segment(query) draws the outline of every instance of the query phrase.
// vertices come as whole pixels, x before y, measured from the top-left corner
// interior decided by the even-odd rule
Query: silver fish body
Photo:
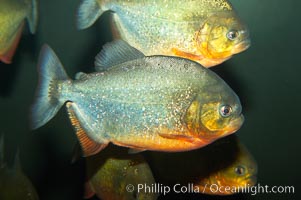
[[[161,55],[178,56],[191,59],[198,62],[206,67],[214,66],[223,62],[235,54],[239,53],[247,49],[250,44],[249,33],[248,29],[237,14],[228,0],[190,0],[186,1],[176,0],[130,0],[126,1],[122,0],[82,0],[78,10],[77,19],[77,24],[79,29],[83,29],[92,25],[104,12],[109,11],[112,13],[112,31],[114,39],[122,39],[141,51],[147,56],[154,55]]]
[[[95,142],[103,146],[86,147],[91,151],[98,151],[106,146],[110,142],[119,145],[142,150],[177,151],[183,151],[198,148],[208,144],[219,138],[234,132],[240,127],[243,121],[239,99],[227,84],[214,73],[194,62],[182,58],[161,56],[153,56],[147,57],[122,43],[117,41],[117,45],[107,45],[97,58],[96,64],[98,72],[89,74],[79,73],[73,81],[68,78],[62,67],[52,71],[48,71],[53,64],[61,66],[56,56],[52,54],[49,48],[43,48],[40,64],[47,67],[41,69],[42,76],[49,79],[48,85],[42,82],[42,93],[33,107],[34,128],[41,126],[51,119],[62,105],[67,101],[67,109],[72,123],[78,134],[82,146],[91,145]],[[233,116],[227,119],[221,130],[206,128],[206,122],[202,122],[194,115],[199,115],[203,109],[200,105],[209,105],[217,103],[215,108],[218,114],[220,105],[229,104],[233,109]],[[215,120],[207,117],[212,115],[206,111],[206,121],[210,121],[210,128]],[[217,123],[221,124],[222,119],[218,119]],[[128,61],[120,63],[120,60]],[[101,67],[110,66],[106,69]],[[138,52],[138,57],[134,59]]]

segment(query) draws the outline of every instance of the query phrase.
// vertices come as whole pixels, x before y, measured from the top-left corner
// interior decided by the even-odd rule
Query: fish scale
[[[128,75],[120,77],[120,68],[114,72],[114,68],[98,76],[94,75],[84,81],[80,81],[75,82],[67,89],[63,89],[62,94],[68,94],[68,96],[62,96],[61,98],[71,99],[86,115],[90,115],[94,121],[90,123],[95,125],[95,129],[99,130],[99,134],[109,134],[101,130],[111,130],[112,133],[117,133],[121,135],[133,132],[137,133],[141,131],[146,134],[142,129],[151,129],[159,124],[164,124],[169,128],[176,124],[180,125],[181,116],[185,111],[194,97],[197,89],[191,89],[193,81],[185,79],[180,75],[176,80],[170,81],[174,74],[167,75],[168,67],[173,62],[160,63],[161,66],[153,65],[157,61],[153,61],[149,66],[140,65],[140,66],[130,63],[122,66]],[[176,69],[180,72],[192,69],[185,67]],[[175,100],[171,102],[166,100],[171,98]],[[105,124],[111,128],[105,128],[102,124]],[[139,84],[129,84],[133,82],[141,83]],[[153,57],[154,60],[159,60],[159,58]],[[153,97],[159,93],[158,98]],[[163,81],[155,81],[156,78]],[[199,79],[195,80],[196,85]],[[149,69],[151,73],[145,71]],[[135,128],[136,124],[141,124]],[[160,75],[165,74],[164,78]],[[152,130],[151,134],[155,134]]]
[[[160,55],[177,56],[190,59],[198,62],[204,66],[209,67],[217,65],[227,60],[232,56],[245,50],[249,47],[250,43],[249,36],[247,28],[237,15],[228,0],[202,0],[196,1],[190,0],[186,1],[178,0],[161,1],[149,0],[131,0],[127,1],[119,0],[83,0],[78,8],[77,21],[77,25],[79,29],[85,29],[92,25],[104,12],[108,11],[112,13],[112,28],[113,38],[124,40],[148,56],[155,55]]]
[[[67,112],[86,156],[97,153],[111,142],[117,145],[132,148],[137,150],[176,151],[186,151],[205,146],[217,139],[233,133],[239,129],[243,122],[243,117],[241,113],[241,106],[238,98],[228,85],[213,72],[192,61],[183,58],[164,56],[154,56],[146,57],[140,52],[123,41],[119,40],[105,45],[103,49],[96,57],[95,63],[97,73],[85,74],[81,72],[76,75],[76,80],[69,79],[60,62],[52,50],[46,45],[42,50],[40,56],[40,84],[38,96],[32,110],[33,127],[37,128],[47,123],[66,102]],[[225,110],[231,110],[230,115],[225,117],[220,114]]]

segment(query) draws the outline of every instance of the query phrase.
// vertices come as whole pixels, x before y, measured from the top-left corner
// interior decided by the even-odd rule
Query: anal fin
[[[172,134],[158,133],[159,135],[160,136],[167,139],[181,140],[184,141],[191,143],[194,143],[195,139],[194,138],[189,136],[176,134]]]
[[[15,34],[13,37],[13,40],[10,46],[7,50],[3,55],[0,55],[0,60],[5,63],[7,64],[11,64],[13,56],[14,56],[16,50],[20,40],[22,33],[24,25],[24,20],[20,25]]]
[[[107,146],[107,144],[104,144],[98,143],[93,140],[89,138],[86,132],[82,127],[72,107],[72,103],[70,102],[69,101],[66,105],[69,118],[76,132],[77,137],[81,146],[83,152],[83,156],[85,156],[85,157],[97,154],[99,152]]]

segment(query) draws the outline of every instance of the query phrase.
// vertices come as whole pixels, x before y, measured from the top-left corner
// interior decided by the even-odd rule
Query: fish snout
[[[250,175],[252,176],[248,176],[245,181],[246,181],[246,185],[250,186],[254,186],[257,182],[257,176],[255,175]]]
[[[247,39],[235,45],[233,49],[232,50],[232,54],[237,54],[246,50],[250,47],[251,43],[251,40],[249,39]]]
[[[231,121],[228,127],[227,131],[227,135],[230,134],[234,133],[235,132],[240,129],[244,122],[244,118],[243,114],[240,114],[238,117]]]

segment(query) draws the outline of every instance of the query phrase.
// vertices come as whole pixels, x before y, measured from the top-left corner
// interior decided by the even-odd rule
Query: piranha
[[[194,186],[199,188],[199,192],[200,191],[207,194],[218,195],[230,195],[236,193],[241,192],[248,187],[251,187],[255,185],[257,181],[257,163],[253,157],[247,149],[242,143],[238,142],[237,151],[231,164],[227,165],[219,164],[218,169],[211,173],[206,177],[199,177],[195,182]],[[232,188],[229,190],[225,190],[226,187]]]
[[[204,148],[194,151],[172,154],[149,152],[147,157],[154,174],[157,174],[158,182],[168,185],[173,185],[177,183],[181,183],[181,185],[186,185],[189,183],[193,185],[193,190],[203,194],[218,195],[229,195],[241,192],[248,187],[251,187],[255,185],[257,181],[257,164],[255,159],[243,144],[239,140],[235,135],[232,135],[222,139]],[[225,189],[227,187],[230,189]]]
[[[168,55],[184,57],[198,62],[204,66],[209,67],[217,65],[227,60],[232,56],[245,50],[250,46],[249,32],[247,26],[241,21],[233,7],[228,0],[170,0],[166,1],[160,0],[126,0],[82,0],[77,12],[77,23],[78,29],[85,29],[92,25],[105,11],[112,11],[111,19],[112,23],[113,35],[114,39],[122,39],[141,51],[146,55]]]
[[[36,100],[32,107],[32,128],[36,129],[42,126],[52,119],[61,107],[66,103],[67,111],[85,155],[92,155],[104,148],[111,142],[117,145],[131,148],[137,151],[151,150],[173,152],[190,150],[202,147],[220,138],[233,133],[239,129],[243,123],[244,119],[239,99],[232,89],[215,73],[193,61],[177,57],[159,56],[146,57],[139,51],[121,40],[106,44],[101,52],[97,55],[95,60],[96,72],[89,74],[80,72],[76,75],[75,80],[71,80],[67,75],[55,53],[47,45],[42,48],[40,55],[38,67],[40,74]]]
[[[148,164],[144,158],[141,154],[130,154],[122,148],[118,148],[111,146],[99,154],[92,156],[86,158],[86,167],[88,179],[86,186],[85,198],[90,198],[96,194],[100,199],[121,200],[152,200],[157,199],[158,194],[141,190],[138,191],[137,184],[144,184],[149,185],[156,184],[150,168]],[[130,183],[134,188],[126,188]]]
[[[15,52],[19,42],[22,32],[24,25],[25,18],[29,25],[30,31],[33,35],[36,31],[37,17],[38,19],[37,12],[37,0],[1,0],[0,3],[0,60],[8,65],[12,62],[12,58]]]
[[[14,164],[12,168],[9,168],[4,161],[4,143],[3,134],[0,139],[0,199],[3,200],[38,200],[39,198],[35,189],[31,182],[23,172],[21,166],[19,157],[19,153],[16,154]]]

